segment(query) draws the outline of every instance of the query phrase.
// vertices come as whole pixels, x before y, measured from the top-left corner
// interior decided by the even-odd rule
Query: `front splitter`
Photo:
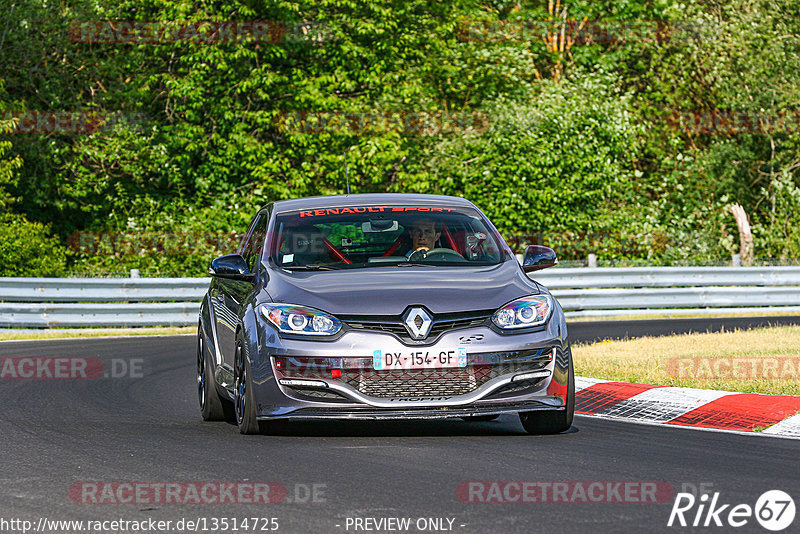
[[[371,420],[411,419],[431,419],[454,418],[488,415],[499,415],[507,413],[514,413],[543,410],[560,411],[565,407],[557,407],[541,402],[528,402],[524,403],[500,404],[489,406],[453,407],[420,408],[405,410],[400,409],[364,408],[302,408],[289,413],[277,416],[262,416],[257,419],[261,421],[297,419],[295,420],[322,419]]]

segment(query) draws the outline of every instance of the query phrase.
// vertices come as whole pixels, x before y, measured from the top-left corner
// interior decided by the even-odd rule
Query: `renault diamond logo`
[[[432,323],[432,318],[428,312],[424,309],[415,307],[408,310],[403,318],[404,325],[412,338],[418,340],[425,339],[429,333]]]

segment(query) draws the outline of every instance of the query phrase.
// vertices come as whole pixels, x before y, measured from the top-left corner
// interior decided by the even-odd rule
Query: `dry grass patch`
[[[17,340],[32,340],[55,339],[118,336],[136,336],[169,335],[191,334],[196,333],[197,327],[148,327],[146,328],[93,329],[68,330],[50,329],[34,332],[30,331],[20,332],[0,332],[0,341]]]
[[[573,346],[573,351],[577,375],[619,381],[770,394],[800,395],[800,326],[791,325],[728,332],[677,335],[661,337],[646,337]]]
[[[663,314],[643,312],[639,314],[629,314],[613,315],[613,311],[608,311],[609,315],[595,316],[567,316],[568,322],[584,322],[607,321],[633,320],[648,319],[667,319],[690,318],[704,318],[702,319],[717,318],[746,317],[750,318],[754,317],[753,312],[726,312],[715,310],[714,314],[692,313],[690,310],[685,313]],[[796,311],[765,311],[758,311],[758,317],[769,317],[800,316],[800,312]]]

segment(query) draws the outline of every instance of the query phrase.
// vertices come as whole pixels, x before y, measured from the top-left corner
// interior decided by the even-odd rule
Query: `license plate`
[[[466,347],[458,347],[451,349],[424,349],[416,350],[412,349],[394,350],[373,350],[373,369],[378,370],[395,370],[462,367],[466,367],[467,361]]]

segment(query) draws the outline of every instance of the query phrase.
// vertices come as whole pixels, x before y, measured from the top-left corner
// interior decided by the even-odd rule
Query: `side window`
[[[249,242],[249,238],[253,230],[261,216],[262,215],[258,214],[254,218],[249,225],[238,246],[236,250],[236,254],[244,255],[244,254]]]
[[[254,272],[261,253],[266,235],[266,231],[269,220],[269,214],[265,213],[260,215],[246,241],[243,247],[241,254],[244,258],[250,271]]]

